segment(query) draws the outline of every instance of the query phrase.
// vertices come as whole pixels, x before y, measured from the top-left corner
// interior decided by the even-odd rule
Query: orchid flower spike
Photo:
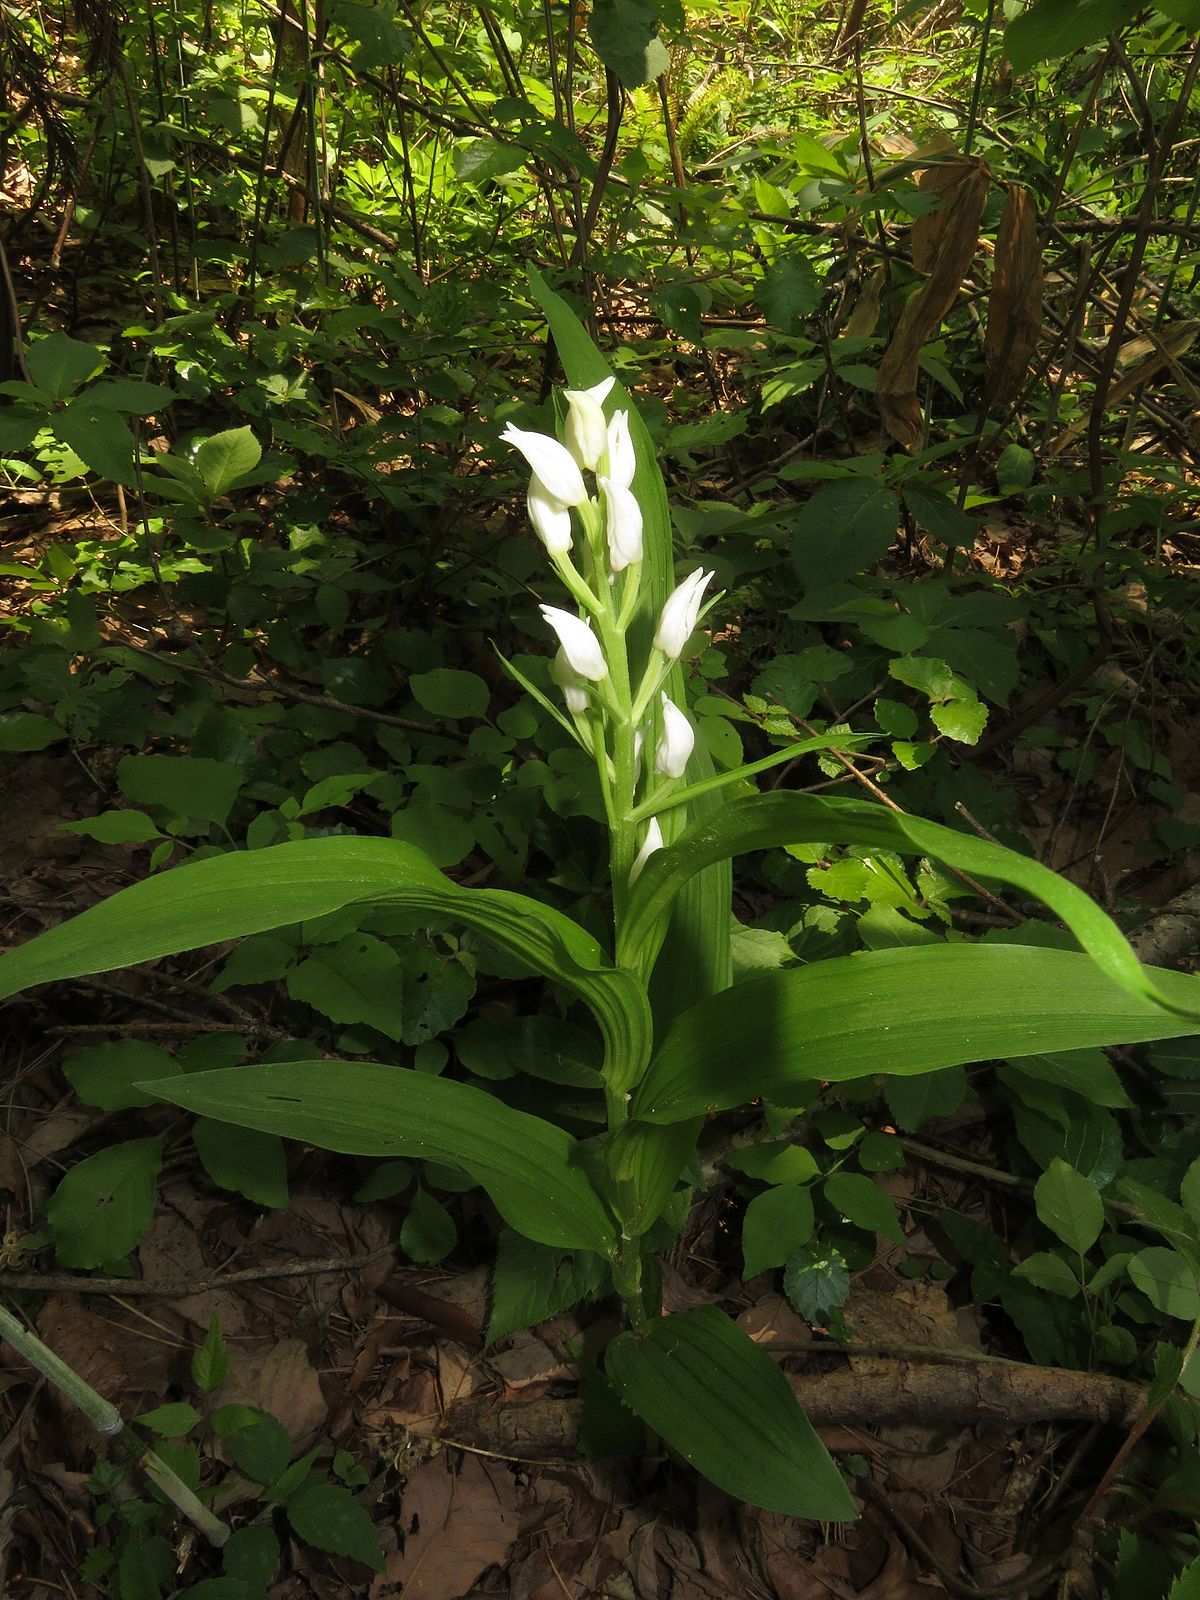
[[[544,618],[557,634],[563,654],[570,667],[581,679],[598,682],[608,676],[608,668],[600,643],[587,622],[573,613],[548,605],[543,605],[539,608]]]
[[[669,660],[674,661],[680,657],[696,625],[704,590],[715,574],[698,569],[677,586],[664,605],[653,643]]]
[[[588,711],[590,704],[590,697],[585,686],[587,680],[579,675],[571,665],[564,650],[560,648],[551,665],[550,672],[556,684],[562,691],[567,709],[572,715],[579,715]]]
[[[536,475],[531,478],[527,494],[527,510],[530,522],[542,543],[551,554],[564,554],[570,551],[572,544],[572,532],[569,508],[548,494],[542,481]]]
[[[636,881],[650,856],[663,847],[664,841],[658,819],[653,817],[649,822],[644,840],[631,868],[629,879],[631,885]]]
[[[606,511],[606,532],[608,544],[610,567],[613,573],[640,562],[643,554],[643,519],[640,505],[630,489],[604,475],[597,480],[605,501]]]
[[[564,393],[569,409],[565,430],[566,447],[580,468],[596,472],[608,446],[606,422],[603,411],[603,402],[615,383],[615,378],[610,376],[598,384],[583,390],[565,389]]]
[[[662,732],[656,744],[654,766],[657,773],[676,780],[683,776],[695,744],[695,731],[687,716],[670,699],[664,690],[661,696],[662,718]]]
[[[527,461],[544,495],[564,508],[583,504],[589,497],[579,466],[567,448],[552,437],[535,431],[523,430],[509,422],[501,435],[502,440],[518,449]]]
[[[627,411],[618,411],[607,423],[607,479],[627,490],[631,486],[636,470],[636,459],[629,429],[629,415]]]

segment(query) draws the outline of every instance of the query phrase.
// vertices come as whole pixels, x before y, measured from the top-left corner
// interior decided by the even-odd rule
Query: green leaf
[[[960,944],[897,948],[832,959],[754,979],[699,1004],[672,1025],[634,1097],[633,1115],[649,1122],[672,1122],[761,1098],[792,1105],[798,1088],[816,1081],[842,1082],[880,1073],[900,1075],[1012,1057],[1021,1053],[1179,1035],[1195,1029],[1192,1019],[1118,987],[1086,956],[1064,951],[1003,944]],[[1153,976],[1163,993],[1194,1006],[1200,979],[1154,969]],[[969,1008],[953,997],[971,995]]]
[[[1135,0],[1037,0],[1010,23],[1004,33],[1002,51],[1016,73],[1022,73],[1042,61],[1062,58],[1113,33],[1119,33],[1140,9]]]
[[[1043,901],[1067,926],[1113,982],[1130,992],[1190,1016],[1200,1015],[1200,986],[1144,969],[1125,938],[1105,912],[1083,891],[1038,863],[1000,845],[865,802],[779,792],[726,801],[717,812],[692,824],[679,838],[650,859],[631,893],[618,956],[623,964],[638,965],[653,942],[655,925],[688,878],[711,864],[748,851],[802,843],[870,846],[925,856],[978,877],[1007,883]],[[1142,1037],[1172,1037],[1190,1031],[1182,1026]]]
[[[135,440],[127,424],[117,412],[94,402],[89,392],[72,402],[51,418],[50,425],[56,436],[69,446],[86,466],[100,477],[125,486],[132,486],[135,481],[134,464]]]
[[[958,742],[973,745],[977,743],[987,723],[988,709],[976,698],[960,700],[953,700],[932,706],[931,717],[934,724],[943,735]]]
[[[1130,1257],[1127,1270],[1132,1281],[1161,1313],[1186,1321],[1194,1321],[1200,1314],[1200,1287],[1195,1269],[1179,1252],[1163,1247],[1154,1246],[1142,1250]]]
[[[86,398],[91,405],[138,416],[145,416],[157,412],[176,398],[174,391],[163,386],[138,380],[120,377],[100,381],[87,389]]]
[[[510,144],[503,144],[489,137],[461,139],[452,148],[452,158],[455,176],[460,183],[469,183],[479,186],[523,168],[531,159],[527,152]]]
[[[610,1253],[614,1227],[576,1159],[575,1141],[565,1132],[540,1118],[509,1108],[492,1095],[459,1082],[369,1062],[308,1061],[265,1064],[198,1073],[148,1087],[189,1110],[347,1154],[430,1159],[466,1172],[486,1190],[509,1225],[541,1243]]]
[[[436,715],[454,720],[466,718],[485,719],[490,701],[490,691],[486,682],[475,673],[450,668],[437,668],[432,671],[411,675],[409,685],[415,698],[424,709]]]
[[[788,1141],[774,1141],[768,1143],[749,1146],[731,1153],[724,1158],[723,1164],[732,1170],[741,1172],[754,1179],[774,1185],[805,1185],[820,1174],[817,1162],[809,1150]]]
[[[271,1527],[249,1525],[234,1530],[222,1550],[222,1564],[226,1574],[261,1591],[266,1591],[275,1574],[280,1554],[279,1543]]]
[[[64,1267],[95,1268],[120,1259],[134,1249],[153,1216],[156,1181],[161,1164],[162,1148],[159,1138],[143,1138],[109,1146],[71,1168],[47,1203],[46,1216],[53,1233],[57,1259]]]
[[[287,1517],[292,1530],[307,1543],[319,1549],[357,1561],[380,1573],[385,1564],[377,1535],[367,1511],[344,1486],[311,1479],[287,1501]]]
[[[103,971],[296,923],[364,902],[423,910],[433,917],[449,917],[483,934],[502,950],[566,987],[592,1009],[604,1038],[613,1088],[627,1089],[648,1059],[650,1036],[649,1008],[644,988],[630,973],[614,970],[597,941],[567,917],[534,900],[508,891],[461,888],[438,871],[420,851],[399,841],[342,835],[309,839],[249,852],[236,852],[191,863],[133,885],[0,958],[0,999],[34,984]]]
[[[1037,1181],[1034,1192],[1035,1206],[1039,1219],[1069,1248],[1083,1255],[1095,1242],[1104,1226],[1104,1205],[1097,1188],[1086,1178],[1060,1158],[1055,1158]]]
[[[960,1067],[951,1067],[938,1072],[918,1073],[906,1077],[889,1076],[883,1085],[886,1102],[897,1126],[910,1133],[915,1133],[927,1122],[935,1118],[949,1116],[963,1103],[970,1089],[965,1072]]]
[[[768,323],[785,333],[793,334],[799,331],[800,324],[818,309],[821,299],[821,287],[813,263],[802,251],[795,250],[776,259],[768,268],[759,287],[757,298]]]
[[[667,52],[657,36],[658,10],[651,0],[595,0],[588,23],[589,36],[604,65],[615,74],[625,88],[636,88],[657,78],[670,65]]]
[[[63,1061],[63,1073],[81,1101],[107,1111],[115,1111],[156,1104],[157,1100],[138,1086],[142,1080],[152,1077],[160,1079],[183,1072],[174,1057],[160,1047],[134,1040],[122,1040],[87,1047],[70,1052]]]
[[[747,1206],[742,1226],[743,1276],[748,1280],[767,1270],[781,1266],[809,1242],[814,1224],[814,1207],[809,1189],[796,1185],[782,1185],[757,1194]]]
[[[1176,1578],[1165,1600],[1200,1600],[1200,1557],[1196,1557]],[[1200,30],[1200,14],[1193,25]]]
[[[41,750],[68,737],[67,730],[53,719],[38,713],[18,711],[0,713],[0,753],[27,753]]]
[[[822,484],[803,506],[795,520],[792,561],[810,588],[832,583],[855,575],[879,562],[899,536],[899,506],[895,493],[872,477],[854,476]]]
[[[880,1234],[902,1245],[906,1242],[895,1208],[889,1196],[866,1175],[839,1171],[827,1179],[824,1185],[824,1196],[829,1205],[855,1226]]]
[[[53,401],[64,401],[89,378],[107,365],[107,358],[95,347],[56,331],[42,338],[30,341],[25,351],[25,364],[32,382]]]
[[[203,1165],[210,1178],[220,1187],[243,1195],[254,1204],[271,1208],[286,1208],[289,1202],[286,1161],[283,1147],[278,1137],[202,1116],[193,1123],[192,1137]]]
[[[583,1253],[546,1248],[507,1228],[500,1235],[491,1281],[491,1299],[486,1341],[489,1346],[515,1332],[528,1328],[603,1293],[607,1285],[607,1273],[602,1262],[591,1252]]]
[[[1066,1051],[1048,1055],[1025,1056],[1017,1064],[1018,1070],[1039,1082],[1052,1084],[1077,1094],[1094,1105],[1116,1109],[1130,1109],[1132,1104],[1107,1056],[1099,1049]]]
[[[220,1329],[219,1318],[214,1314],[201,1347],[192,1354],[191,1371],[193,1381],[201,1392],[207,1394],[219,1388],[227,1375],[229,1364],[229,1356]]]
[[[1079,1294],[1081,1286],[1078,1277],[1068,1262],[1058,1255],[1050,1252],[1037,1252],[1028,1257],[1013,1269],[1014,1275],[1031,1283],[1036,1287],[1066,1298],[1074,1298]]]
[[[443,1260],[456,1247],[458,1236],[454,1221],[447,1209],[421,1189],[417,1189],[401,1228],[399,1241],[401,1249],[411,1260],[423,1264],[435,1264]]]
[[[236,1467],[257,1483],[266,1486],[274,1483],[286,1469],[291,1459],[293,1446],[289,1432],[274,1415],[254,1407],[224,1407],[214,1417],[236,1410],[250,1415],[236,1419],[242,1424],[226,1435]]]
[[[100,813],[96,816],[63,824],[64,830],[110,845],[126,843],[144,843],[161,837],[158,827],[146,813],[132,809],[120,809]]]
[[[783,1283],[785,1295],[794,1309],[812,1325],[820,1327],[828,1323],[832,1313],[836,1313],[845,1303],[849,1290],[849,1273],[844,1259],[838,1251],[816,1245],[799,1250],[787,1262]]]
[[[193,1406],[185,1402],[176,1402],[163,1405],[136,1417],[135,1421],[166,1439],[181,1438],[200,1422],[200,1415]]]
[[[1189,1166],[1181,1182],[1180,1195],[1183,1207],[1193,1224],[1200,1230],[1200,1158],[1196,1158]]]
[[[117,768],[117,782],[123,794],[137,804],[160,806],[173,817],[225,825],[243,780],[242,770],[233,764],[202,757],[154,755],[130,755],[122,759]]]
[[[369,935],[355,932],[331,947],[321,947],[287,973],[287,989],[291,999],[306,1002],[336,1023],[351,1025],[364,1022],[393,1040],[401,1040],[404,1030],[403,969],[400,957],[388,944]]]
[[[644,1419],[667,1444],[717,1486],[739,1500],[784,1514],[829,1521],[849,1521],[858,1514],[834,1463],[807,1420],[786,1378],[770,1357],[716,1307],[703,1307],[652,1320],[645,1331],[620,1334],[608,1348],[605,1372],[624,1403]]]
[[[260,463],[262,451],[250,427],[246,426],[215,434],[204,440],[196,450],[193,461],[211,498],[215,499],[237,484],[240,479],[251,472]]]

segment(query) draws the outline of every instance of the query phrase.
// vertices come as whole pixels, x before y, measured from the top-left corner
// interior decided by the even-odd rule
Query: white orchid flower
[[[630,885],[636,881],[650,856],[663,847],[664,840],[657,818],[652,818],[649,822],[644,840],[631,868],[629,878]]]
[[[539,608],[544,618],[557,634],[563,654],[570,667],[581,679],[598,682],[608,676],[608,668],[600,643],[587,622],[573,613],[548,605],[543,605]]]
[[[603,402],[615,383],[615,378],[610,376],[598,384],[583,390],[565,389],[564,393],[569,409],[565,430],[565,446],[581,468],[595,472],[608,448],[607,427],[603,411]]]
[[[564,507],[579,506],[589,498],[579,466],[566,447],[550,436],[534,431],[520,429],[510,422],[501,435],[501,439],[519,450],[540,482],[544,494]]]
[[[629,429],[629,415],[627,411],[618,411],[607,423],[607,479],[627,490],[631,486],[636,470],[636,459]]]
[[[605,476],[600,476],[597,481],[604,498],[606,509],[606,530],[611,571],[615,573],[642,560],[643,550],[643,519],[640,505],[630,489]]]
[[[574,715],[584,714],[590,707],[590,697],[585,686],[587,681],[576,672],[568,659],[564,650],[560,648],[551,665],[551,675],[556,684],[562,691],[568,711]]]
[[[547,551],[553,554],[565,554],[571,549],[572,543],[571,517],[569,508],[549,494],[540,478],[535,475],[530,480],[526,504],[530,522]]]
[[[695,731],[687,716],[670,699],[664,690],[661,696],[662,716],[662,732],[656,744],[654,766],[657,773],[676,780],[683,776],[695,744]]]
[[[704,590],[715,574],[698,569],[677,586],[664,605],[653,643],[670,661],[678,660],[696,626]]]

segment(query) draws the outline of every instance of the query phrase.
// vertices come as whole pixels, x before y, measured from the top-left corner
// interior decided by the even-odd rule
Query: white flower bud
[[[605,501],[606,513],[606,530],[611,571],[615,573],[641,561],[643,553],[643,520],[640,506],[632,491],[604,475],[597,480]]]
[[[557,685],[562,691],[568,711],[574,715],[584,714],[588,709],[590,704],[590,698],[585,685],[587,681],[575,672],[567,658],[564,650],[560,648],[551,665],[551,675]]]
[[[600,643],[587,622],[576,615],[556,607],[542,605],[539,610],[558,636],[562,651],[569,665],[580,678],[591,681],[600,681],[608,675],[608,669]]]
[[[572,534],[570,512],[568,508],[548,493],[540,479],[535,475],[531,477],[527,495],[527,511],[532,526],[547,550],[553,554],[566,554],[572,547]]]
[[[569,409],[565,430],[565,445],[580,467],[595,472],[607,448],[607,430],[602,404],[616,381],[610,376],[598,384],[583,390],[565,389],[564,393]]]
[[[695,744],[695,731],[687,716],[663,692],[661,696],[662,714],[662,732],[656,744],[654,766],[657,773],[675,780],[683,776]]]
[[[704,590],[715,574],[698,569],[676,587],[665,603],[653,643],[667,658],[673,661],[679,658],[695,628]]]
[[[566,447],[550,436],[535,431],[523,430],[509,422],[500,438],[517,448],[525,458],[546,494],[564,507],[582,505],[589,497],[578,464]]]
[[[636,460],[629,429],[629,414],[625,411],[618,411],[607,423],[607,463],[606,478],[627,490],[632,483],[636,469]]]
[[[647,861],[652,854],[663,847],[663,837],[657,818],[652,818],[649,822],[644,840],[630,871],[629,880],[631,885],[636,881]]]

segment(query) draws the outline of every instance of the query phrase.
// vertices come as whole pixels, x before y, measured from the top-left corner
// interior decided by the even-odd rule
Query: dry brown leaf
[[[56,1155],[70,1146],[105,1119],[107,1113],[79,1105],[71,1096],[50,1110],[24,1116],[18,1133],[12,1134],[0,1130],[0,1189],[15,1193],[23,1190],[29,1172],[47,1158]]]
[[[952,159],[940,161],[924,169],[916,185],[922,194],[936,197],[941,204],[913,219],[910,236],[910,248],[913,265],[919,272],[927,274],[932,271],[951,205],[962,183],[971,178],[978,169],[977,163],[954,153]]]
[[[847,337],[868,337],[874,334],[879,318],[882,291],[887,281],[887,268],[879,265],[865,282],[846,320],[843,331]]]
[[[1025,187],[1012,183],[1008,188],[996,242],[994,275],[985,336],[986,382],[989,404],[1002,403],[1012,398],[1024,377],[1042,330],[1044,279],[1034,203]]]
[[[326,1421],[328,1408],[304,1342],[298,1339],[284,1339],[264,1352],[238,1350],[231,1353],[231,1367],[221,1391],[222,1404],[239,1403],[258,1407],[276,1416],[290,1434],[297,1448],[302,1448]]]
[[[944,216],[929,276],[906,303],[876,375],[876,395],[882,421],[887,430],[908,451],[920,449],[923,435],[921,410],[916,390],[921,350],[950,309],[974,257],[978,242],[978,227],[990,180],[987,167],[974,163],[960,179]]]
[[[510,1473],[467,1456],[457,1471],[443,1455],[415,1471],[404,1488],[402,1504],[403,1551],[389,1559],[386,1571],[372,1582],[369,1600],[388,1600],[403,1593],[404,1600],[460,1600],[489,1567],[505,1562],[519,1530],[513,1481]]]

